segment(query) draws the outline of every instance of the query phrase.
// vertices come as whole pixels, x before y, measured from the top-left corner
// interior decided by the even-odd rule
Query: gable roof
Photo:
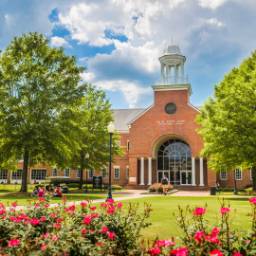
[[[122,132],[128,132],[129,130],[129,123],[139,115],[146,110],[141,108],[137,108],[135,109],[116,109],[112,110],[114,120],[114,124],[117,131]]]

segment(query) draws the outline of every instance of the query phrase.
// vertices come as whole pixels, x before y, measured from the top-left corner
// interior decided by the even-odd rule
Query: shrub
[[[12,255],[16,256],[25,255],[53,255],[57,256],[86,255],[141,255],[139,240],[141,229],[148,226],[147,218],[149,217],[150,210],[149,206],[145,206],[144,214],[138,214],[138,205],[129,205],[126,211],[122,210],[122,203],[109,200],[96,207],[89,202],[83,201],[80,206],[70,205],[66,204],[64,200],[61,205],[50,209],[47,199],[41,198],[29,207],[23,210],[18,210],[16,204],[12,204],[11,210],[7,210],[3,204],[0,205],[0,255]]]
[[[163,186],[161,183],[156,183],[152,184],[149,188],[149,192],[154,192],[163,193]],[[167,190],[170,191],[173,189],[173,185],[169,184],[168,185],[164,185],[165,186],[167,186]]]
[[[249,200],[252,207],[251,218],[251,229],[247,233],[243,233],[232,230],[230,224],[230,214],[231,208],[225,205],[224,201],[222,202],[220,210],[220,222],[219,226],[210,226],[207,222],[204,217],[207,211],[207,207],[198,207],[191,210],[189,206],[185,209],[179,208],[179,214],[177,220],[183,234],[181,238],[182,245],[176,245],[174,239],[168,240],[158,240],[154,242],[151,248],[147,249],[147,255],[159,255],[163,256],[167,255],[176,256],[250,256],[256,256],[256,197]]]

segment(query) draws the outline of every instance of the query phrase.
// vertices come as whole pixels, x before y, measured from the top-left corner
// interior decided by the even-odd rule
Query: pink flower
[[[12,239],[8,241],[8,247],[16,247],[20,245],[20,240],[18,239]]]
[[[47,249],[47,245],[44,243],[43,243],[40,248],[42,250],[40,251],[45,251]]]
[[[120,209],[121,209],[123,205],[122,202],[118,202],[117,204],[117,208]]]
[[[223,253],[217,249],[215,249],[210,252],[210,256],[223,256]]]
[[[254,198],[250,198],[249,201],[250,203],[256,205],[256,197],[252,197]]]
[[[230,212],[231,209],[227,207],[222,207],[220,210],[221,214],[224,215]]]
[[[187,256],[188,254],[188,249],[184,247],[179,247],[181,248],[177,248],[171,251],[170,254],[170,255],[177,256]]]
[[[160,247],[165,247],[174,246],[175,244],[173,241],[169,240],[158,240],[158,242],[157,240],[155,244],[156,246],[162,248]]]
[[[107,203],[112,204],[114,203],[114,199],[109,198],[109,199],[106,200]]]
[[[41,216],[40,218],[40,222],[45,222],[47,220],[46,216]]]
[[[53,241],[57,241],[59,239],[57,235],[53,235],[52,238]]]
[[[115,213],[115,206],[111,204],[112,205],[108,205],[107,210],[107,214],[111,215]]]
[[[107,235],[110,240],[114,240],[116,236],[117,235],[113,232],[109,232],[111,231],[107,232]]]
[[[100,233],[105,234],[109,231],[108,227],[106,226],[102,226]]]
[[[86,201],[82,201],[80,204],[82,208],[86,208],[88,204],[88,202]]]
[[[218,236],[220,232],[220,229],[218,227],[214,227],[211,232],[211,236]]]
[[[0,215],[4,215],[6,212],[7,211],[3,208],[0,208]]]
[[[32,218],[30,221],[30,224],[33,226],[39,225],[40,224],[40,220],[36,218]]]
[[[76,208],[75,205],[76,204],[73,204],[71,205],[66,208],[65,209],[66,212],[70,214],[73,214],[74,213]]]
[[[155,248],[151,248],[148,252],[151,256],[158,255],[162,254],[161,253],[161,249],[158,247],[153,247]]]
[[[84,224],[89,225],[90,225],[92,221],[92,217],[89,215],[88,215],[84,217],[83,222]]]
[[[197,207],[197,209],[196,207],[193,213],[195,216],[201,216],[205,214],[206,210],[206,209],[201,207]]]
[[[194,238],[196,241],[196,242],[200,243],[204,237],[205,234],[204,231],[197,231],[194,236]]]
[[[53,227],[58,230],[61,229],[61,224],[59,223],[55,223],[54,222]]]
[[[18,207],[17,206],[17,202],[12,202],[11,206],[14,208]]]

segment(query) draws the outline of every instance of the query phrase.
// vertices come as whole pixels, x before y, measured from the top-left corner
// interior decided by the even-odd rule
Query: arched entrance
[[[181,140],[175,139],[169,139],[161,145],[158,151],[157,158],[157,179],[159,183],[165,175],[169,180],[171,184],[178,185],[192,185],[192,156],[190,148],[188,144]]]

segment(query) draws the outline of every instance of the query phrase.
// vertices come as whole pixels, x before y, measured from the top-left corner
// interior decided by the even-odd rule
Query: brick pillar
[[[129,185],[137,185],[138,181],[137,183],[137,177],[138,173],[137,175],[138,169],[137,162],[137,158],[133,157],[134,158],[129,158]]]

